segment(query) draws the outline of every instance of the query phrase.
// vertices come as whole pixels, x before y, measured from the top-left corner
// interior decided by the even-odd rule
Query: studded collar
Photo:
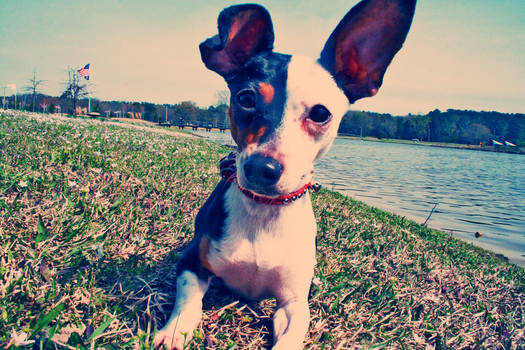
[[[321,186],[319,183],[308,182],[299,189],[291,193],[275,197],[268,197],[257,194],[240,186],[236,177],[236,152],[232,152],[220,160],[220,171],[221,177],[227,181],[238,184],[236,185],[242,193],[249,198],[259,203],[271,205],[283,205],[291,203],[299,199],[305,195],[308,190],[315,193],[320,190]]]

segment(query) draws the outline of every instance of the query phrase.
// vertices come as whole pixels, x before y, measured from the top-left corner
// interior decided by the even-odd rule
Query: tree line
[[[91,100],[92,110],[108,117],[127,117],[136,118],[159,123],[165,123],[173,125],[195,125],[204,126],[213,125],[214,127],[229,128],[228,105],[224,104],[211,105],[207,108],[198,107],[193,101],[185,101],[175,104],[157,104],[146,102],[135,102],[105,101]],[[85,105],[85,101],[81,101],[81,105]]]
[[[90,112],[94,112],[103,117],[140,119],[158,123],[167,123],[173,125],[195,125],[206,126],[211,124],[215,127],[229,128],[228,105],[224,103],[212,105],[207,108],[198,107],[193,101],[185,101],[174,104],[156,104],[148,102],[102,101],[95,98],[73,98],[73,95],[82,96],[74,87],[59,97],[36,93],[28,93],[19,95],[16,108],[29,111],[36,111],[50,113],[85,114],[90,104]],[[15,108],[14,95],[6,97],[6,107]]]
[[[511,114],[488,111],[478,111],[450,109],[443,111],[437,109],[424,115],[393,116],[389,114],[383,114],[359,111],[350,111],[344,116],[339,129],[339,133],[354,136],[370,136],[380,138],[414,140],[467,144],[491,144],[493,140],[502,141],[508,141],[520,146],[525,146],[525,114]]]
[[[422,115],[392,116],[394,115],[360,111],[348,111],[343,118],[339,130],[340,134],[354,136],[412,140],[467,144],[491,144],[492,140],[511,142],[519,146],[525,146],[525,114],[512,114],[489,111],[478,111],[450,109],[443,111],[438,109]],[[92,112],[96,112],[105,117],[128,117],[162,123],[166,122],[173,125],[186,125],[190,124],[204,126],[211,125],[225,128],[229,127],[228,107],[226,99],[223,95],[216,104],[203,109],[191,101],[185,101],[175,104],[157,104],[145,102],[102,101],[92,98],[90,102]],[[88,105],[88,98],[80,98],[76,101],[64,94],[60,97],[55,97],[33,92],[18,96],[18,107],[30,111],[59,112],[58,105],[62,113],[72,113],[77,106],[86,109]],[[14,107],[14,95],[6,98],[9,106]]]
[[[211,126],[223,128],[229,128],[229,119],[227,115],[229,94],[227,90],[216,91],[217,104],[204,109],[198,107],[193,101],[185,101],[175,104],[166,104],[162,105],[144,102],[104,101],[94,98],[89,98],[88,84],[82,78],[75,69],[67,68],[67,81],[65,81],[65,88],[59,97],[45,95],[40,92],[41,87],[46,81],[37,78],[37,73],[33,70],[33,77],[28,80],[28,85],[23,88],[26,93],[18,96],[18,101],[16,94],[2,98],[1,107],[20,109],[30,111],[37,111],[53,113],[66,113],[74,115],[86,115],[108,117],[118,117],[140,119],[174,125],[188,125]]]

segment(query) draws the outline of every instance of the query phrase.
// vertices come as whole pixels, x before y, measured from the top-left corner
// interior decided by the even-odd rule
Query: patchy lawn
[[[230,150],[212,143],[171,133],[156,127],[136,128],[117,123],[7,111],[0,114],[0,348],[21,348],[150,348],[154,332],[163,325],[171,310],[174,299],[174,267],[186,243],[192,238],[195,215],[219,179],[217,163]],[[351,349],[357,347],[373,347],[419,349],[471,348],[516,349],[525,348],[524,311],[525,271],[499,259],[492,254],[400,217],[386,213],[336,193],[323,190],[313,198],[318,224],[318,263],[310,300],[312,319],[305,345],[311,349]],[[248,302],[238,300],[217,284],[206,294],[204,318],[190,346],[196,349],[257,349],[271,346],[271,318],[276,301]]]

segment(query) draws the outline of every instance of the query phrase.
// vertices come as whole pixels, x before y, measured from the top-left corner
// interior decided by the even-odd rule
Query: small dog
[[[194,238],[177,265],[176,303],[169,321],[156,335],[154,344],[181,350],[190,339],[201,318],[203,297],[213,277],[219,277],[231,290],[248,298],[258,299],[270,296],[276,297],[278,307],[274,315],[274,349],[301,349],[309,324],[308,294],[314,271],[316,224],[309,195],[314,161],[327,152],[337,134],[338,126],[349,105],[361,98],[376,95],[387,67],[404,42],[412,21],[416,0],[362,0],[347,13],[327,40],[318,60],[282,54],[273,51],[274,34],[270,15],[263,7],[253,4],[232,6],[223,10],[218,17],[218,34],[200,44],[201,57],[207,68],[221,75],[227,83],[231,93],[230,116],[232,136],[238,146],[236,157],[223,160],[224,176],[196,217]]]

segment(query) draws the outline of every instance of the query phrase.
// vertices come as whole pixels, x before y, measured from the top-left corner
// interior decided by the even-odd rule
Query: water
[[[525,266],[525,155],[497,153],[356,140],[337,138],[330,152],[317,162],[314,177],[326,187],[349,195],[371,205],[423,223],[437,202],[437,207],[430,220],[429,226],[451,233],[455,237],[504,255],[521,266]],[[232,143],[228,133],[204,133],[200,134],[221,142]],[[479,232],[484,235],[476,239],[474,232]]]
[[[428,225],[450,233],[455,237],[507,256],[514,262],[525,267],[525,157],[521,155],[387,143],[372,142],[337,138],[329,153],[316,164],[316,178],[327,187],[350,195],[369,204],[423,223],[437,202],[437,207]],[[479,232],[484,235],[476,239],[474,232]]]

